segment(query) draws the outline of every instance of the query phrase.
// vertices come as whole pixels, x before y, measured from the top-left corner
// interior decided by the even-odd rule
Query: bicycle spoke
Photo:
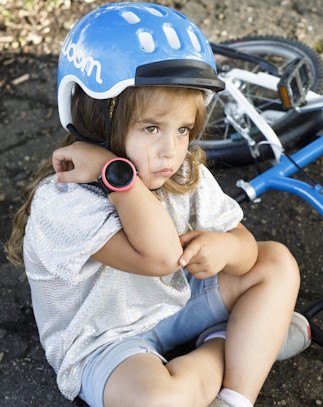
[[[200,144],[209,153],[211,159],[217,157],[222,162],[230,163],[239,160],[245,164],[249,159],[250,152],[245,147],[252,137],[256,142],[263,139],[250,117],[246,106],[240,106],[241,101],[228,91],[224,91],[219,94],[217,107],[211,115],[208,125],[207,143],[203,146],[203,139]],[[280,73],[290,61],[296,58],[305,58],[310,64],[315,81],[312,90],[319,92],[323,87],[323,66],[320,58],[307,46],[297,41],[273,36],[252,36],[230,41],[224,44],[246,54],[264,59],[277,67]],[[266,88],[266,80],[262,86],[240,80],[236,82],[238,89],[265,121],[271,126],[275,125],[275,131],[285,148],[292,147],[305,136],[301,126],[291,133],[289,130],[297,115],[294,111],[286,111],[282,106],[278,91]],[[236,68],[255,74],[263,72],[262,64],[242,58],[232,58],[215,54],[215,60],[218,70],[225,81],[225,74]],[[250,139],[239,136],[239,125],[250,135]],[[261,159],[267,159],[273,156],[266,154]],[[241,117],[243,111],[246,117]],[[226,119],[227,114],[230,120]]]

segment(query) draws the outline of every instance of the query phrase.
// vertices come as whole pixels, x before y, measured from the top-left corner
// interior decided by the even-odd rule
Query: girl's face
[[[184,161],[188,147],[189,141],[189,134],[195,123],[197,108],[196,104],[190,98],[174,100],[171,101],[171,108],[167,103],[163,97],[152,105],[145,109],[144,113],[137,118],[129,130],[126,139],[126,153],[138,169],[140,178],[149,189],[156,189],[161,187],[172,175],[176,173]]]

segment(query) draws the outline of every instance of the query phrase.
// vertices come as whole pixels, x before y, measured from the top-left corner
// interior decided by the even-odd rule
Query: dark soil
[[[56,76],[57,56],[64,37],[75,21],[88,11],[104,3],[98,1],[48,0],[0,0],[0,187],[0,241],[2,246],[9,236],[14,213],[21,202],[20,194],[32,177],[33,172],[61,141],[64,134],[59,122],[56,101]],[[27,406],[60,407],[83,404],[78,400],[70,402],[61,395],[56,386],[55,375],[47,363],[40,345],[33,314],[28,283],[23,270],[16,270],[7,261],[1,248],[0,260],[0,405],[4,407]],[[162,0],[162,4],[176,7],[200,25],[210,40],[218,41],[245,35],[259,34],[282,35],[301,40],[319,51],[323,43],[322,23],[323,5],[322,0],[308,0],[304,2],[288,0],[259,1],[253,0],[232,0],[224,2],[216,0]],[[314,301],[323,296],[323,280],[322,219],[310,206],[294,196],[276,192],[269,192],[263,196],[260,203],[244,204],[245,218],[244,223],[255,235],[258,240],[275,240],[286,243],[299,263],[302,281],[296,310],[302,311]],[[310,348],[297,357],[274,365],[255,406],[323,406],[323,350],[314,343]],[[251,179],[254,175],[254,168],[214,170],[225,191],[232,195],[236,190],[235,183],[238,178]],[[322,183],[323,173],[322,158],[310,167],[311,175]],[[314,321],[322,327],[322,316],[318,316]]]

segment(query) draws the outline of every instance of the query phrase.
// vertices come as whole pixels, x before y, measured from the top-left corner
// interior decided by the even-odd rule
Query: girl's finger
[[[202,280],[203,279],[205,279],[211,276],[206,273],[207,272],[202,271],[200,271],[202,272],[192,273],[194,276],[194,278]]]
[[[192,242],[198,235],[199,237],[200,231],[190,231],[185,233],[180,236],[180,241],[183,248],[185,246]]]
[[[201,247],[198,241],[194,240],[192,240],[192,242],[188,244],[179,260],[179,264],[183,267],[190,263],[191,259],[196,256],[199,252],[201,248]]]
[[[74,169],[70,171],[66,171],[58,172],[56,173],[53,178],[56,183],[63,183],[78,182],[78,176]]]
[[[55,171],[55,172],[59,172],[64,171],[66,167],[66,163],[72,163],[72,158],[69,153],[69,149],[66,147],[55,150],[52,156],[52,164]]]

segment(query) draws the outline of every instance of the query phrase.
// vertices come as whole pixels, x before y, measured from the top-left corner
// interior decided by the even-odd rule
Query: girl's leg
[[[225,367],[223,387],[233,390],[243,395],[254,403],[278,353],[288,329],[298,292],[300,281],[298,268],[295,260],[285,246],[274,242],[262,242],[258,244],[259,250],[258,260],[253,268],[245,276],[235,277],[220,272],[219,279],[219,290],[225,305],[231,312],[227,328],[227,336],[225,344]]]
[[[223,378],[224,352],[224,342],[221,338],[205,344],[188,354],[174,359],[164,366],[162,362],[156,355],[142,354],[130,357],[116,368],[107,381],[104,393],[104,407],[111,407],[206,407],[214,398],[220,389]]]

